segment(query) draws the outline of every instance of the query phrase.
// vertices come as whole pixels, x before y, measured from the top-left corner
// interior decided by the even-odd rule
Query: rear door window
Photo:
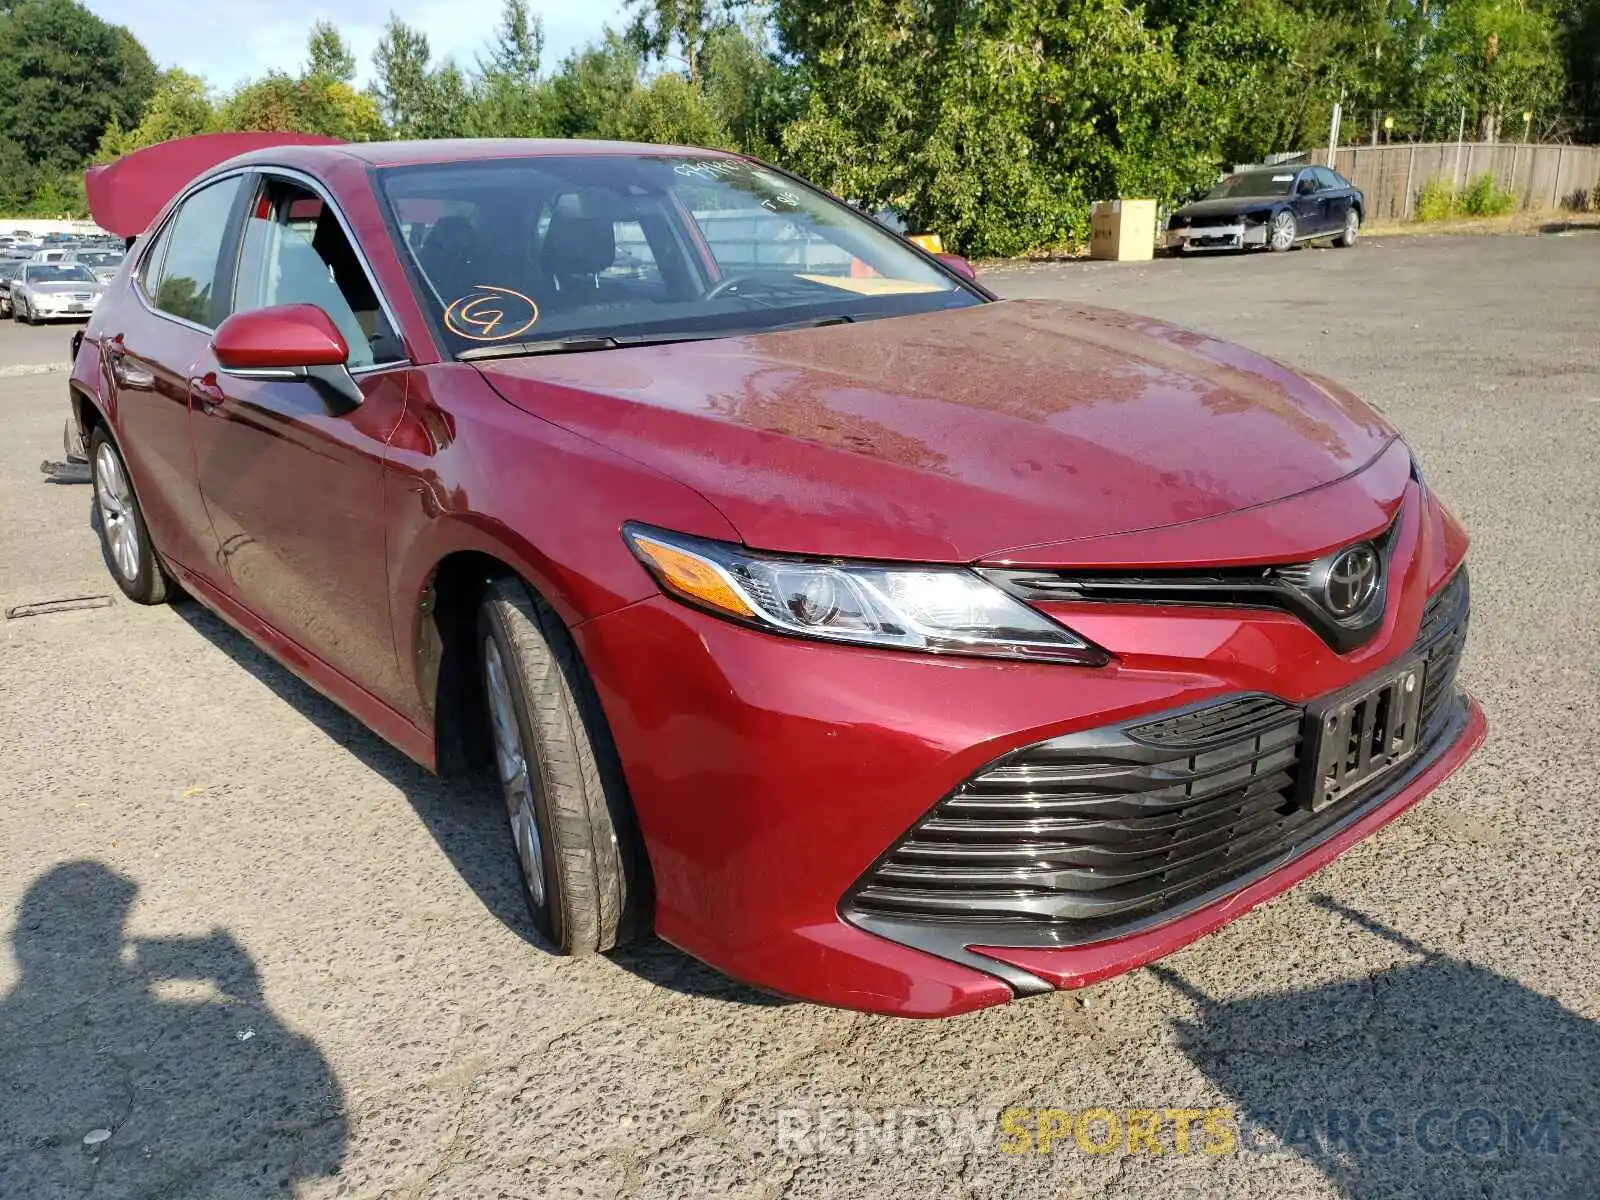
[[[152,304],[160,311],[208,328],[213,327],[221,317],[215,310],[213,294],[223,245],[230,232],[230,219],[242,180],[238,175],[201,188],[184,200],[175,217],[169,221],[146,261],[140,280]]]

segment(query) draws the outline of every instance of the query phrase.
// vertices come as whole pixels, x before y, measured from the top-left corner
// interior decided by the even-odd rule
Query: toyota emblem
[[[1379,555],[1369,543],[1361,543],[1347,548],[1335,556],[1329,564],[1323,587],[1323,598],[1327,609],[1337,618],[1346,619],[1362,611],[1372,599],[1379,587]]]

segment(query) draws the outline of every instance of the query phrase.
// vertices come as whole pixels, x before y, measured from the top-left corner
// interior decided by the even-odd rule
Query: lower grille
[[[1325,830],[1355,815],[1391,777],[1385,775],[1314,812],[1299,785],[1298,774],[1315,766],[1302,752],[1304,709],[1269,696],[1247,695],[1194,707],[1151,721],[1073,733],[1019,750],[987,766],[955,790],[865,875],[845,901],[845,911],[875,921],[1017,927],[1058,945],[1099,940],[1219,889],[1295,852]],[[1469,593],[1464,569],[1430,601],[1416,648],[1425,665],[1415,760],[1431,758],[1455,727],[1462,706],[1453,681],[1465,638]]]

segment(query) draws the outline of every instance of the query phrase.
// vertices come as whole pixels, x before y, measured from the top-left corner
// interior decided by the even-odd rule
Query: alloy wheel
[[[1270,238],[1272,249],[1280,251],[1287,250],[1292,246],[1296,231],[1294,217],[1286,211],[1277,214],[1273,219],[1270,231]]]
[[[117,571],[130,583],[138,579],[140,563],[140,538],[135,512],[134,498],[119,457],[108,441],[100,445],[95,462],[95,487],[103,533]]]
[[[1359,216],[1352,210],[1347,212],[1344,220],[1343,241],[1346,246],[1353,244],[1357,238],[1359,230]]]
[[[497,766],[516,852],[533,902],[542,906],[545,896],[544,871],[541,840],[528,763],[504,661],[495,639],[491,637],[484,641],[484,670]]]

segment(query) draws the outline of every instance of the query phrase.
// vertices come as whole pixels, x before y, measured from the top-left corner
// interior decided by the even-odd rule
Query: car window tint
[[[187,198],[161,238],[165,246],[158,245],[150,260],[162,260],[153,277],[144,277],[145,287],[155,308],[201,325],[211,325],[212,292],[222,245],[228,232],[228,221],[241,179],[236,176],[202,188]]]
[[[348,365],[357,368],[404,359],[402,344],[382,311],[376,292],[334,213],[315,193],[288,181],[268,180],[247,221],[233,299],[234,312],[293,303],[311,303],[323,309],[341,331],[350,350]]]
[[[1325,189],[1335,189],[1347,186],[1337,174],[1326,168],[1316,168],[1316,173],[1320,186]]]
[[[139,285],[147,296],[154,296],[162,264],[170,239],[173,223],[168,222],[141,261],[137,275]]]

